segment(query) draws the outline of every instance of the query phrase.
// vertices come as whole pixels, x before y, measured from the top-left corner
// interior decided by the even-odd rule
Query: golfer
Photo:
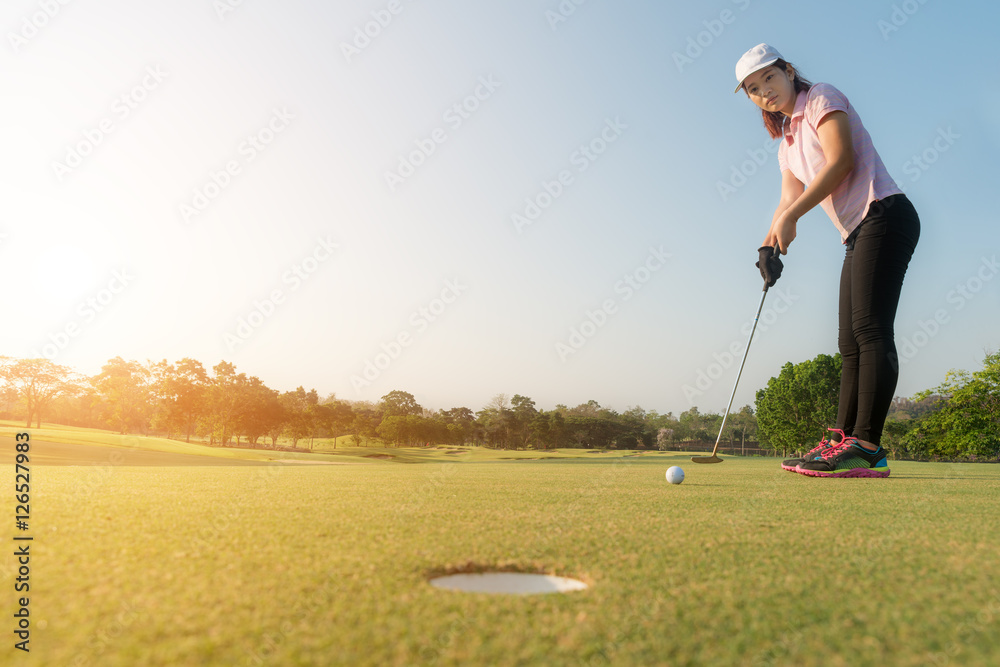
[[[775,245],[784,255],[795,238],[798,219],[819,204],[824,209],[839,232],[846,250],[840,280],[838,344],[843,363],[836,429],[802,458],[784,461],[783,468],[808,475],[827,477],[887,477],[890,471],[880,440],[899,374],[894,337],[894,320],[904,275],[919,238],[920,225],[916,210],[887,172],[855,108],[841,91],[828,83],[811,84],[771,46],[762,43],[746,52],[736,64],[737,92],[741,90],[761,109],[764,125],[772,138],[780,138],[778,157],[781,176],[781,198],[760,251],[759,271],[770,286],[778,279],[782,267],[779,254],[772,254]]]

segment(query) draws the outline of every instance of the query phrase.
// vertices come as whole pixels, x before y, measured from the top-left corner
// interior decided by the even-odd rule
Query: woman
[[[894,394],[898,373],[893,323],[905,272],[919,237],[920,223],[914,207],[890,177],[855,109],[841,92],[827,83],[810,84],[771,46],[761,43],[742,56],[735,69],[739,86],[762,111],[763,122],[772,138],[782,138],[778,155],[782,181],[781,198],[760,252],[760,273],[770,285],[780,275],[781,263],[772,247],[787,255],[789,244],[795,239],[797,220],[819,203],[831,218],[846,248],[840,282],[838,344],[843,361],[837,427],[803,458],[784,461],[783,468],[808,475],[827,477],[887,477],[890,471],[880,442],[885,419]]]

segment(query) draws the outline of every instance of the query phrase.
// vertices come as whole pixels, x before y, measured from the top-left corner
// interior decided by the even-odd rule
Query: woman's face
[[[744,87],[750,99],[763,110],[771,112],[781,112],[790,117],[794,110],[797,94],[794,88],[794,74],[790,66],[785,71],[775,66],[770,66],[748,76],[744,82]]]

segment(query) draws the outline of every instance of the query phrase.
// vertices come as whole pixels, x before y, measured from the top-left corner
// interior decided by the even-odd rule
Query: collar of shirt
[[[784,139],[786,144],[790,145],[794,142],[793,135],[793,125],[796,125],[802,121],[808,96],[808,91],[800,91],[797,95],[794,111],[791,117],[786,117],[783,123]]]

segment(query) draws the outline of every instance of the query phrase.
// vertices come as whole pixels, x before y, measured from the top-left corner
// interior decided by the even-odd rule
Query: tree
[[[322,407],[325,412],[323,423],[329,431],[329,435],[333,440],[334,448],[336,448],[336,438],[349,433],[355,417],[354,412],[350,404],[344,401],[337,400],[332,394],[318,407]]]
[[[350,428],[353,433],[353,439],[356,445],[364,443],[367,446],[370,440],[376,436],[376,430],[381,421],[380,417],[375,406],[368,402],[354,402],[351,406],[354,416],[353,421]]]
[[[566,447],[568,443],[568,432],[564,417],[561,412],[556,411],[551,414],[551,420],[549,428],[549,442],[553,448],[559,448]]]
[[[995,459],[1000,458],[1000,352],[985,355],[982,370],[971,373],[952,370],[947,374],[944,382],[932,391],[945,397],[939,410],[925,415],[915,427],[911,437],[925,440],[926,452],[932,456]],[[918,401],[928,398],[933,393],[930,389],[915,396]]]
[[[80,388],[72,371],[67,367],[55,364],[51,360],[43,358],[14,360],[5,357],[0,359],[0,379],[4,380],[17,394],[27,408],[26,427],[30,427],[34,418],[37,428],[41,428],[42,413],[58,397],[76,393]]]
[[[527,447],[532,434],[531,426],[532,422],[538,413],[534,406],[535,404],[532,399],[516,394],[511,400],[510,428],[515,448]]]
[[[568,411],[568,414],[573,415],[587,417],[597,417],[602,408],[597,401],[591,399],[587,403],[578,405],[578,406]]]
[[[309,437],[314,433],[316,426],[316,413],[314,408],[318,403],[318,395],[315,389],[306,392],[300,385],[294,392],[286,392],[281,395],[280,401],[284,416],[284,434],[292,440],[292,446],[296,447],[299,439]]]
[[[93,427],[107,427],[102,417],[107,411],[107,407],[100,395],[90,382],[81,376],[78,381],[74,381],[70,391],[55,397],[45,411],[49,422],[70,426]],[[2,404],[4,399],[0,399],[0,413],[5,413],[7,419],[21,418],[20,403],[16,389],[7,388],[7,395],[10,400],[6,408]]]
[[[657,440],[656,438],[657,449],[661,451],[665,451],[669,449],[669,444],[673,436],[674,430],[669,428],[659,428],[657,435]]]
[[[648,414],[638,405],[625,411],[620,417],[622,441],[618,447],[631,448],[652,448],[658,435],[648,419]]]
[[[678,424],[675,429],[676,437],[681,440],[698,439],[703,440],[707,439],[703,423],[702,417],[697,406],[694,406],[681,414],[678,419]]]
[[[920,392],[918,401],[900,397],[895,398],[888,414],[883,430],[881,445],[888,451],[891,458],[900,459],[926,460],[935,455],[930,450],[935,447],[939,439],[938,435],[932,435],[933,429],[924,428],[931,414],[944,408],[947,404],[948,398],[935,393]]]
[[[399,445],[409,439],[409,431],[407,423],[407,417],[399,415],[390,415],[383,418],[376,429],[377,436],[383,440]]]
[[[506,394],[501,393],[494,396],[490,403],[477,413],[478,422],[483,426],[485,442],[489,446],[497,448],[507,448],[510,444],[511,412]]]
[[[723,415],[715,413],[704,413],[700,417],[701,429],[696,435],[699,440],[709,441],[714,443],[719,436],[722,429],[722,423]],[[733,427],[732,422],[727,419],[726,424],[728,430],[721,433],[722,440],[726,438],[727,433],[731,434]]]
[[[824,435],[829,425],[835,422],[839,399],[841,360],[839,353],[833,356],[821,354],[814,359],[795,364],[788,362],[782,368],[778,376],[770,378],[765,388],[758,391],[756,397],[756,409],[760,441],[775,450],[780,449],[785,453],[809,448]]]
[[[549,414],[539,410],[530,423],[530,429],[531,435],[535,442],[537,447],[539,446],[543,449],[548,449],[551,442],[551,419]]]
[[[208,376],[201,362],[188,358],[184,358],[175,364],[168,364],[165,360],[156,366],[157,381],[159,385],[157,393],[162,397],[162,410],[156,415],[156,425],[169,433],[183,433],[187,443],[195,431],[199,420],[206,411],[206,395],[209,382]]]
[[[730,416],[729,421],[732,425],[730,432],[732,437],[737,437],[740,439],[741,449],[745,448],[746,441],[748,436],[752,438],[757,432],[757,421],[753,409],[750,405],[745,405],[735,414]],[[731,439],[731,444],[735,444]]]
[[[272,418],[266,430],[265,435],[271,439],[271,447],[276,449],[278,437],[284,432],[289,415],[286,404],[279,395],[276,405],[273,407]]]
[[[446,426],[447,434],[447,442],[450,444],[463,445],[474,438],[476,427],[476,417],[472,410],[466,407],[458,407],[439,412],[438,419]]]
[[[423,413],[423,409],[416,401],[412,394],[398,390],[394,390],[382,397],[378,406],[382,418],[375,430],[375,435],[396,445],[413,443],[417,433],[419,422],[415,420]]]
[[[1,418],[8,418],[13,419],[15,415],[15,410],[19,402],[19,398],[17,390],[10,386],[4,385],[0,387],[0,412]],[[0,370],[0,377],[2,377],[2,370]]]
[[[570,442],[574,443],[578,447],[587,447],[601,449],[607,449],[616,446],[620,434],[619,425],[613,417],[571,415],[565,419],[565,429]]]
[[[413,395],[407,392],[398,390],[394,390],[382,397],[380,401],[379,407],[384,417],[389,416],[399,416],[418,415],[422,414],[423,410],[416,401]]]
[[[283,423],[285,413],[277,391],[266,386],[256,377],[250,377],[240,388],[241,398],[237,421],[239,432],[246,436],[248,444],[256,447],[257,441],[266,434],[272,431],[279,425]]]
[[[109,424],[123,435],[138,430],[145,430],[148,424],[151,411],[152,374],[150,369],[136,361],[126,361],[119,356],[106,362],[100,373],[92,379],[92,383],[106,402],[108,410],[106,417]]]
[[[245,374],[236,374],[234,365],[221,360],[213,369],[214,377],[210,380],[206,394],[207,409],[203,415],[201,422],[202,430],[210,436],[210,443],[217,441],[223,446],[228,446],[230,438],[238,433],[240,414],[242,407],[242,389],[247,381]]]

